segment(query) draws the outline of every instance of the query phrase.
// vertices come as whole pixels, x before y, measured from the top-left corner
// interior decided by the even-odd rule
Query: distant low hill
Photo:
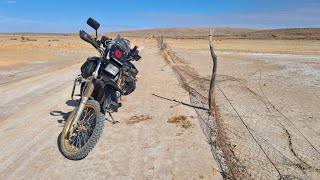
[[[320,28],[293,28],[281,29],[263,30],[259,29],[239,28],[230,28],[218,27],[214,29],[214,35],[216,39],[274,39],[293,40],[297,40],[301,39],[306,40],[320,40]],[[163,36],[166,38],[179,39],[204,39],[208,38],[209,32],[210,27],[187,27],[185,28],[161,28],[142,30],[129,31],[125,31],[106,33],[101,33],[113,37],[119,34],[125,37],[154,38],[152,37]],[[78,38],[78,33],[67,34],[55,33],[0,33],[0,36],[6,35],[27,36],[77,36]]]
[[[120,34],[125,36],[146,37],[158,36],[162,36],[170,38],[196,38],[207,37],[209,33],[209,27],[189,27],[185,28],[160,28],[143,30],[131,31],[126,31],[116,32],[110,33],[113,35]],[[216,35],[223,36],[227,36],[240,35],[252,32],[258,31],[258,29],[238,28],[229,28],[217,27],[219,28],[214,28],[215,30],[214,34]]]
[[[220,28],[214,28],[215,30],[214,34],[217,38],[222,39],[289,39],[299,39],[320,40],[320,28],[295,28],[281,29],[265,30],[242,28],[224,28],[218,27]],[[210,27],[204,28],[206,27],[195,27],[193,28],[162,28],[143,30],[131,31],[127,31],[108,33],[112,36],[119,34],[123,36],[130,37],[139,37],[150,38],[158,36],[164,36],[165,38],[182,39],[203,39],[208,37]]]
[[[246,35],[248,38],[267,39],[271,38],[276,39],[315,39],[320,40],[320,28],[289,28],[287,29],[283,29],[265,30],[252,32],[246,33]]]

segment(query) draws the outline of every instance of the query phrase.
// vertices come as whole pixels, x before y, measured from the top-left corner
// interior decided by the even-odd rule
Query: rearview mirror
[[[100,26],[100,25],[97,21],[90,17],[89,19],[88,17],[87,24],[97,31],[97,30]]]

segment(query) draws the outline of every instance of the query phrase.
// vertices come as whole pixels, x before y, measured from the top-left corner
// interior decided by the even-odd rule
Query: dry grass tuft
[[[21,42],[32,41],[37,41],[37,39],[31,39],[27,37],[22,36],[21,38]]]
[[[178,126],[182,128],[187,129],[191,128],[193,126],[191,122],[188,119],[187,121],[187,116],[181,115],[179,116],[175,116],[169,119],[167,122],[170,123],[176,124]]]
[[[150,116],[146,115],[140,115],[136,116],[132,116],[128,121],[127,119],[126,124],[134,124],[144,121],[152,119]]]

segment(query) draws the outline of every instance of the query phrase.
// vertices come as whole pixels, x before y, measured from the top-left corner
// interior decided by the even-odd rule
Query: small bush
[[[22,36],[21,38],[21,42],[32,41],[37,41],[37,39],[31,39],[27,37]]]
[[[47,40],[50,42],[53,41],[60,41],[57,39],[56,39]]]

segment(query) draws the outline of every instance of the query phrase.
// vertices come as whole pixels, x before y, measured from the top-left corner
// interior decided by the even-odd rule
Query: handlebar
[[[102,36],[100,42],[104,45],[102,46],[106,47],[108,46],[108,42],[109,44],[112,40],[112,39],[106,36]]]
[[[97,39],[92,38],[88,33],[83,30],[80,30],[79,33],[80,38],[85,41],[91,44],[102,56],[105,55],[103,48],[100,48],[101,43],[105,45],[106,42],[110,41],[110,39],[106,37],[103,36],[101,40],[101,42],[96,40]],[[130,56],[132,60],[134,60],[138,61],[141,57],[137,54],[140,52],[136,49],[139,48],[136,46],[132,49],[131,49],[128,55]]]
[[[83,30],[80,30],[79,33],[80,38],[85,41],[91,44],[94,48],[98,50],[98,51],[102,56],[104,53],[104,52],[100,47],[100,43],[96,40],[93,38],[87,33]]]
[[[79,35],[81,39],[89,43],[97,49],[100,47],[98,42],[94,39],[87,33],[83,30],[80,30]]]

